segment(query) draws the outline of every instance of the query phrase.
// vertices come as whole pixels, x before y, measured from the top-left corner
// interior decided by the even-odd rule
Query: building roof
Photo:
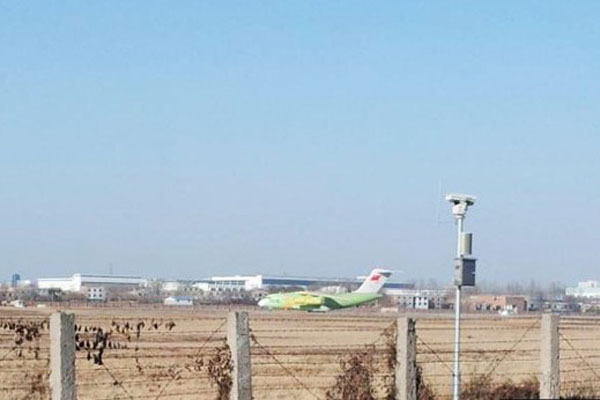
[[[76,279],[80,279],[83,281],[93,281],[91,282],[100,281],[108,281],[125,280],[129,280],[146,281],[139,276],[117,275],[111,275],[89,274],[83,274],[77,273],[70,277],[52,278],[39,278],[38,281],[63,281]]]
[[[363,282],[366,277],[359,277],[354,279],[348,278],[334,278],[312,277],[288,276],[264,275],[232,275],[230,276],[215,276],[210,278],[197,280],[197,283],[237,282],[243,282],[262,278],[262,284],[274,286],[306,286],[327,284],[334,285],[359,284]],[[391,282],[387,281],[383,287],[389,289],[410,289],[414,287],[414,284],[399,282]]]

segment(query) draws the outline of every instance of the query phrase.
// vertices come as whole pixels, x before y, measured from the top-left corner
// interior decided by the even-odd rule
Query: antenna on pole
[[[441,207],[443,195],[442,188],[442,182],[440,179],[438,182],[438,199],[436,213],[436,217],[438,225],[441,224]]]
[[[436,206],[436,221],[437,225],[448,224],[453,223],[454,221],[450,219],[445,219],[442,217],[441,210],[442,206],[444,202],[443,199],[444,199],[443,184],[441,178],[438,182],[438,196],[437,198],[439,199]]]

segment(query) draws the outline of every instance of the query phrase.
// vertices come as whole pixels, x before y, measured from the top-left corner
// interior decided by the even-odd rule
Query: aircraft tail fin
[[[372,270],[372,271],[369,275],[361,285],[354,293],[378,293],[381,289],[386,281],[391,275],[392,271],[377,268]]]

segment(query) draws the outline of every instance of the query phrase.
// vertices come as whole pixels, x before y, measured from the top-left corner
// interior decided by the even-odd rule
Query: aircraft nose
[[[261,299],[258,303],[258,306],[261,307],[267,307],[269,302],[270,301],[266,298]]]

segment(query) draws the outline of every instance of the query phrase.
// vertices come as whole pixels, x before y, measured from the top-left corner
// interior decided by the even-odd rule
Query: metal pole
[[[460,321],[461,313],[460,309],[461,301],[461,286],[457,284],[456,289],[455,316],[455,338],[454,361],[453,388],[453,400],[460,400],[460,388],[461,384],[460,371]],[[457,216],[457,257],[461,257],[463,252],[461,247],[461,238],[463,231],[463,226],[464,216]]]
[[[464,216],[459,216],[461,217],[457,217],[457,257],[459,257],[464,254],[463,253],[462,245],[461,236],[464,230]]]
[[[453,389],[453,400],[460,400],[460,386],[461,382],[460,377],[460,313],[461,291],[461,287],[457,285],[456,289],[455,322],[455,337],[454,360]]]

